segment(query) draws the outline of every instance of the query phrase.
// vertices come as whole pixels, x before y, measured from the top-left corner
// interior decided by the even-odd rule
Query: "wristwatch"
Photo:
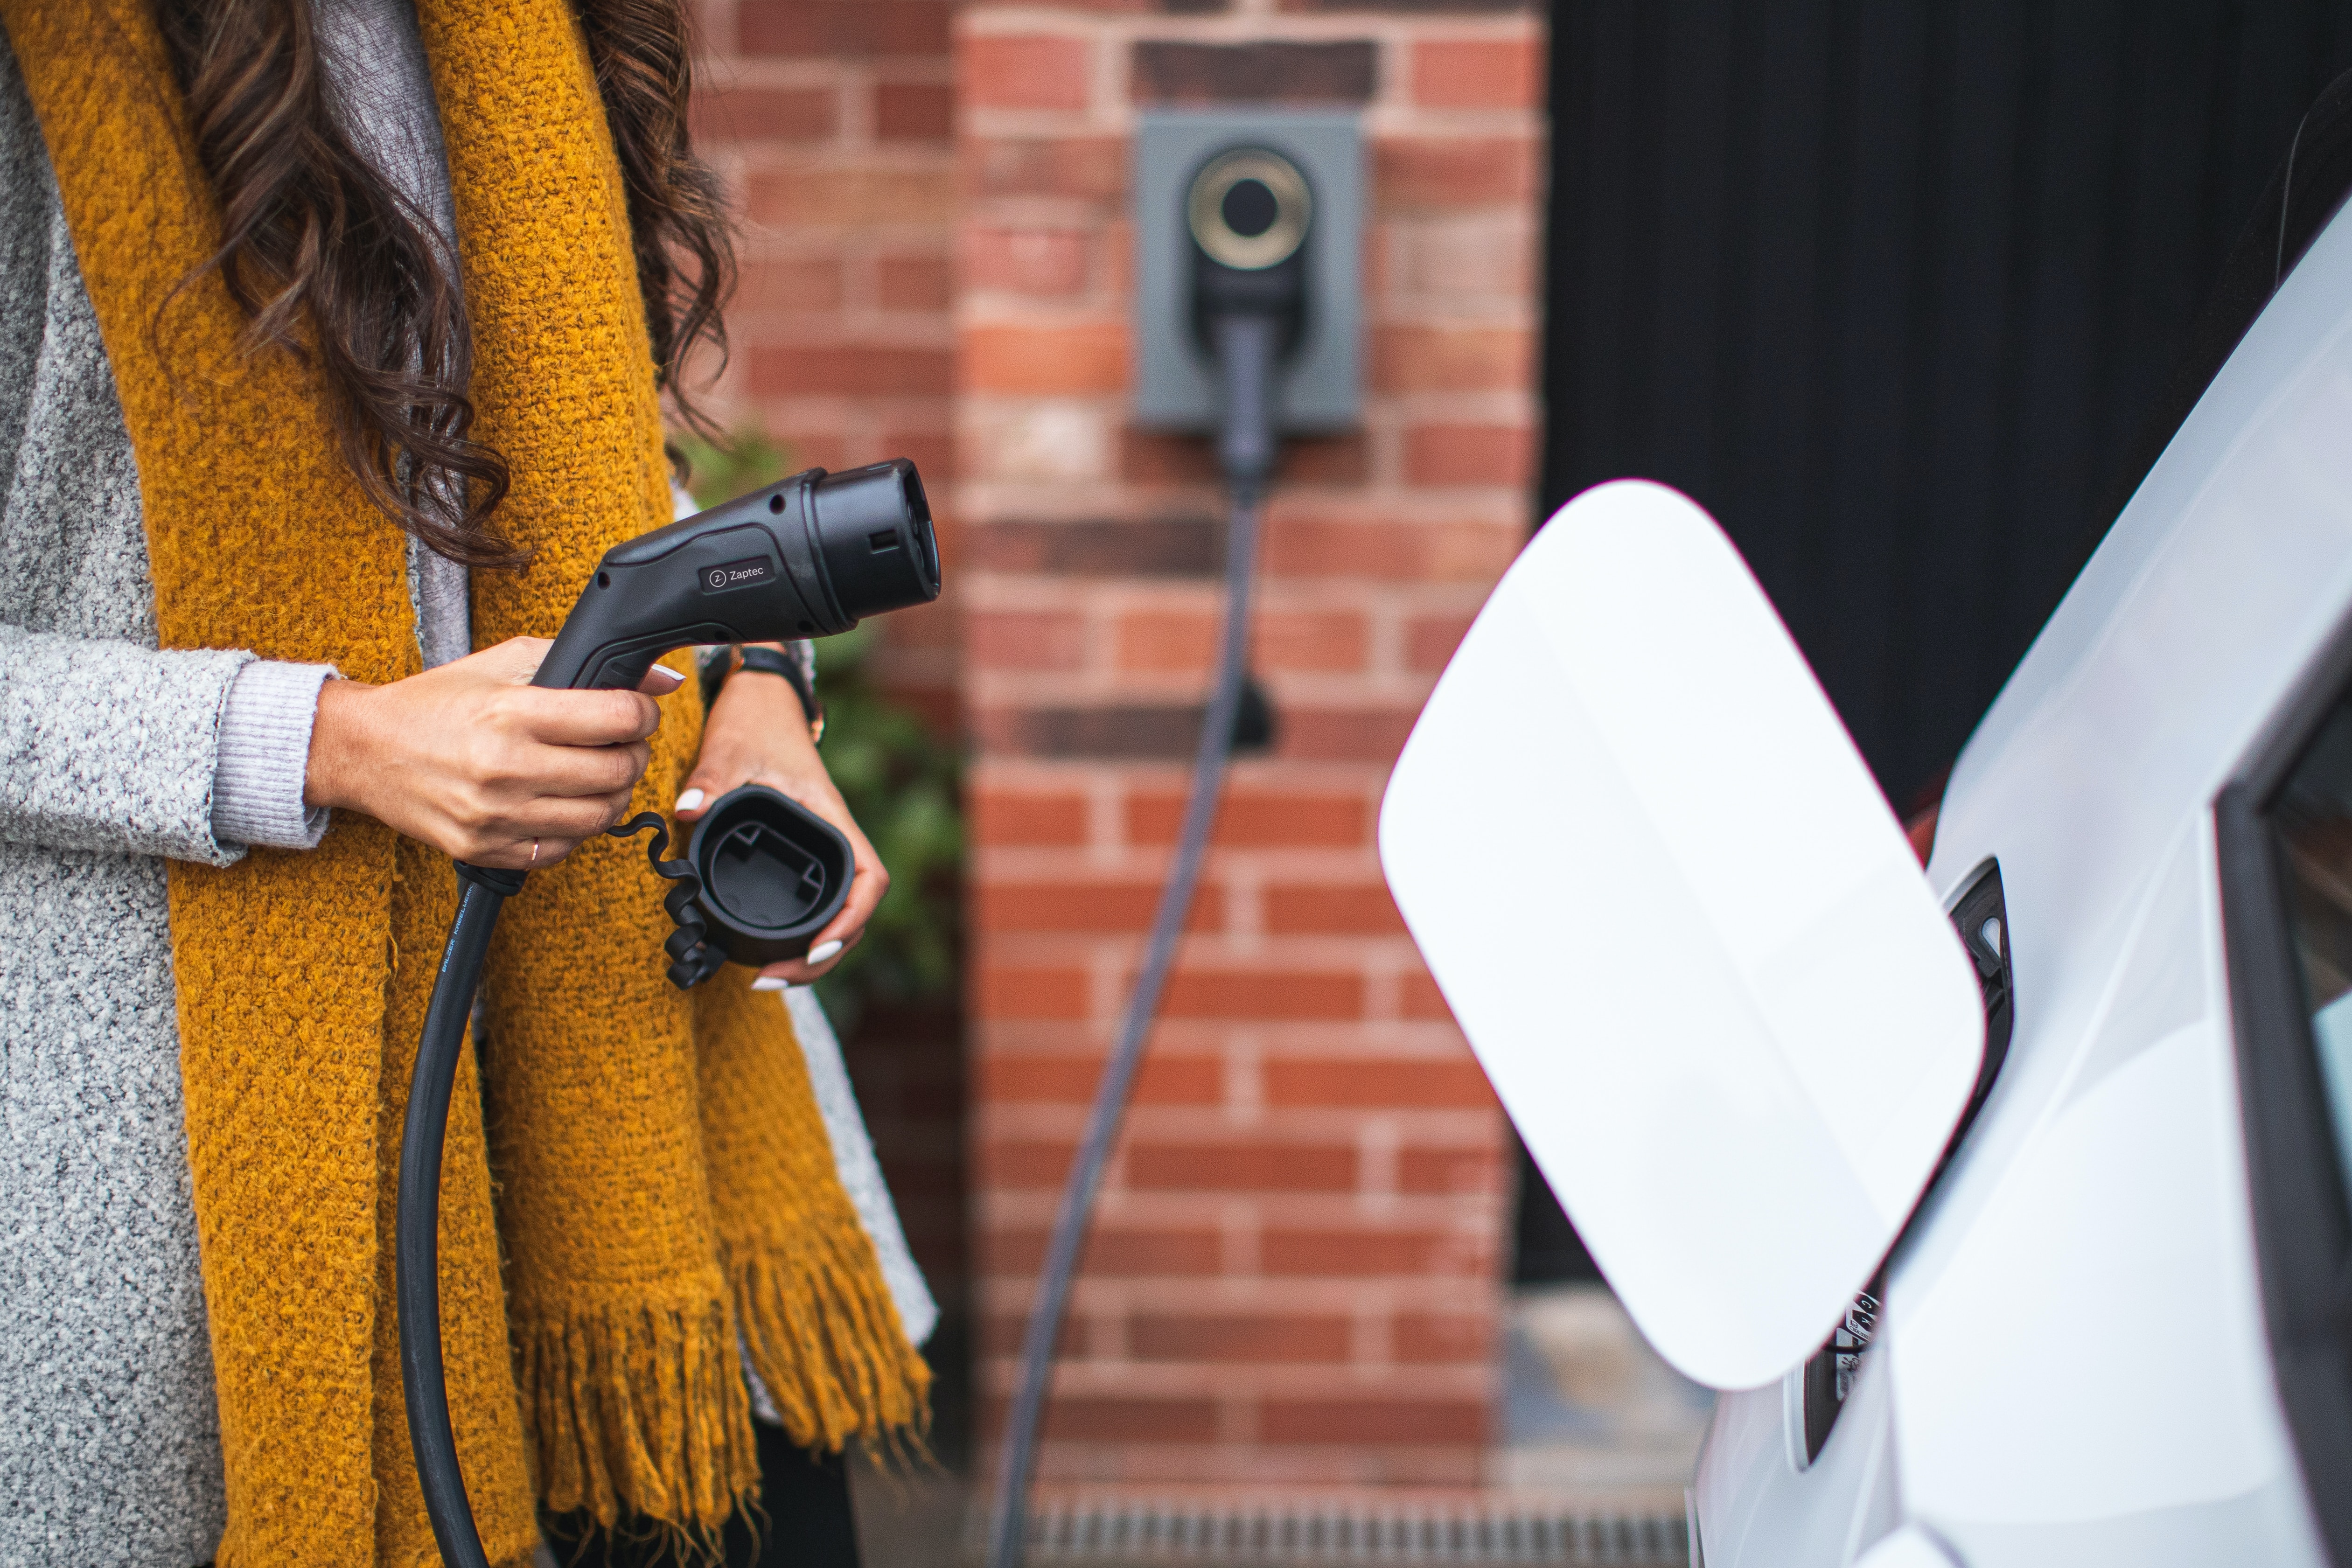
[[[726,680],[741,670],[781,675],[792,687],[799,700],[809,725],[812,742],[822,742],[825,726],[825,714],[799,660],[790,653],[761,645],[733,644],[729,647],[709,691],[713,701]]]

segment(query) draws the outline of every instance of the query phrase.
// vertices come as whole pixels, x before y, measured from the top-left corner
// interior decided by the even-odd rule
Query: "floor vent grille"
[[[1344,1564],[1503,1565],[1507,1564],[1686,1564],[1686,1526],[1681,1514],[1595,1513],[1524,1504],[1444,1506],[1320,1501],[1305,1505],[1078,1499],[1042,1507],[1032,1524],[1027,1559],[1039,1568],[1127,1568],[1130,1564],[1213,1564],[1219,1568],[1316,1568]]]

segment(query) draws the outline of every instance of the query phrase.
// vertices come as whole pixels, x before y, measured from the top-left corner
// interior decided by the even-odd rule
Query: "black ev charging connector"
[[[719,798],[697,824],[685,856],[701,887],[697,902],[709,941],[738,965],[758,967],[803,956],[817,933],[832,921],[846,902],[855,868],[849,841],[829,823],[773,789],[747,784]]]
[[[1249,684],[1246,659],[1260,505],[1278,455],[1275,375],[1304,335],[1309,306],[1306,249],[1314,214],[1310,184],[1294,162],[1268,148],[1241,146],[1213,156],[1195,172],[1185,197],[1186,227],[1192,244],[1192,329],[1216,367],[1220,397],[1217,453],[1229,497],[1224,618],[1217,668],[1198,744],[1185,815],[1139,970],[1063,1193],[1023,1344],[1021,1376],[1008,1421],[991,1543],[990,1568],[1020,1568],[1025,1542],[1028,1490],[1053,1355],[1095,1201],[1194,895]]]
[[[694,644],[782,641],[841,633],[868,616],[935,600],[941,585],[930,512],[915,465],[902,459],[839,474],[815,468],[618,546],[603,557],[532,681],[547,688],[633,689],[663,653]],[[449,1416],[440,1342],[437,1231],[440,1166],[455,1072],[492,931],[504,901],[520,891],[527,873],[457,863],[463,891],[430,1000],[415,1067],[399,1168],[395,1239],[395,1292],[409,1430],[426,1510],[443,1561],[456,1568],[488,1568],[463,1483]],[[728,958],[759,965],[798,955],[845,901],[851,872],[847,841],[831,826],[770,789],[745,786],[722,797],[698,824],[685,856],[663,861],[668,830],[653,812],[610,831],[622,837],[654,828],[653,868],[674,884],[664,904],[679,927],[669,939],[670,979],[683,988],[706,977]]]

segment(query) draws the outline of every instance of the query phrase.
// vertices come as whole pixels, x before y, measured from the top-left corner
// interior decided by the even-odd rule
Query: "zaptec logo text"
[[[770,580],[773,573],[771,562],[762,557],[708,567],[701,576],[705,591],[719,591],[754,585]]]

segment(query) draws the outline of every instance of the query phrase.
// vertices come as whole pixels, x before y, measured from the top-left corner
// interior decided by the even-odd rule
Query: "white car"
[[[2352,219],[2326,226],[2212,381],[1975,733],[1951,777],[1926,876],[1798,653],[1729,544],[1694,503],[1652,484],[1605,485],[1567,506],[1513,565],[1441,680],[1399,763],[1381,812],[1381,857],[1401,910],[1506,1107],[1630,1314],[1666,1359],[1722,1393],[1690,1493],[1694,1561],[1711,1568],[2352,1564]]]

